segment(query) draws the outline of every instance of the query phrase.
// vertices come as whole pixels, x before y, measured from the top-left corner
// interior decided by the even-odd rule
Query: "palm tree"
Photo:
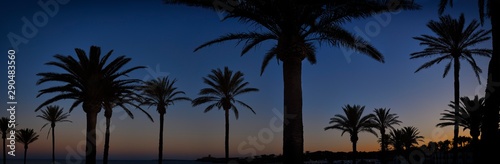
[[[160,116],[160,125],[159,142],[158,163],[161,164],[163,161],[163,136],[164,116],[168,107],[178,101],[191,101],[191,99],[187,97],[181,96],[185,94],[185,92],[177,90],[179,89],[175,85],[176,79],[171,80],[168,76],[166,77],[158,77],[158,78],[143,82],[141,87],[143,98],[141,105],[156,106],[156,109]]]
[[[480,98],[476,95],[473,100],[465,96],[460,98],[460,105],[458,115],[458,121],[455,117],[455,112],[450,110],[445,110],[445,113],[441,113],[442,117],[440,120],[442,121],[435,126],[439,127],[453,126],[457,121],[460,127],[463,127],[463,130],[469,129],[470,136],[473,138],[471,144],[474,145],[479,142],[481,123],[484,114],[484,97]],[[455,110],[455,104],[452,100],[448,106]]]
[[[70,117],[69,116],[69,113],[63,113],[63,109],[59,106],[55,105],[48,105],[45,110],[42,110],[42,115],[37,115],[37,117],[39,117],[49,122],[45,124],[42,127],[42,129],[48,125],[50,124],[49,134],[51,130],[52,132],[52,163],[54,164],[55,162],[55,127],[57,122],[72,122],[66,118]]]
[[[135,92],[139,86],[135,84],[141,81],[137,79],[121,79],[113,80],[113,78],[105,78],[110,80],[105,82],[104,83],[106,91],[107,96],[104,96],[104,101],[102,102],[102,106],[104,109],[104,115],[106,119],[106,127],[104,148],[103,161],[104,164],[108,163],[109,152],[110,132],[110,124],[114,106],[115,107],[120,107],[127,113],[129,117],[134,118],[134,116],[127,105],[132,106],[140,110],[147,115],[153,123],[152,117],[137,104],[140,100],[140,95]],[[139,68],[144,68],[142,67],[136,67]]]
[[[262,28],[258,31],[231,33],[205,43],[196,48],[195,51],[214,44],[229,41],[237,41],[244,44],[241,55],[245,54],[258,45],[267,41],[273,41],[274,45],[266,52],[261,68],[261,75],[269,62],[274,58],[283,63],[284,103],[284,121],[283,142],[283,149],[284,163],[295,163],[303,161],[303,130],[302,107],[302,62],[305,58],[312,64],[316,63],[316,49],[321,43],[332,46],[341,46],[356,50],[380,62],[385,62],[382,54],[367,41],[344,29],[342,25],[354,19],[365,18],[376,14],[399,10],[420,9],[419,5],[414,4],[413,0],[378,1],[368,0],[314,1],[292,1],[270,0],[261,1],[251,0],[238,1],[230,0],[163,0],[167,4],[178,4],[199,7],[218,11],[222,8],[228,11],[223,20],[233,18]]]
[[[403,133],[402,129],[391,129],[388,136],[389,137],[388,141],[388,145],[391,145],[397,154],[402,155],[403,149],[404,149],[403,138]]]
[[[374,110],[375,116],[373,120],[376,124],[376,128],[380,131],[381,139],[381,150],[382,154],[381,161],[382,163],[386,163],[385,162],[387,147],[387,139],[384,137],[387,137],[386,133],[385,133],[387,128],[394,129],[393,125],[400,125],[401,121],[397,119],[400,117],[393,113],[390,113],[390,109],[384,108],[377,108],[375,109]]]
[[[79,48],[75,48],[77,58],[70,56],[65,56],[58,54],[55,55],[56,61],[47,62],[46,65],[57,67],[65,71],[62,73],[46,72],[37,74],[40,78],[36,84],[39,85],[49,82],[56,82],[60,84],[39,91],[38,97],[45,94],[54,93],[58,93],[57,95],[47,100],[38,106],[35,110],[36,112],[43,107],[57,101],[67,99],[73,99],[74,101],[69,110],[70,112],[76,107],[81,104],[83,110],[86,114],[86,164],[96,164],[96,129],[97,114],[101,111],[102,103],[105,99],[107,86],[103,85],[105,81],[111,81],[127,75],[130,72],[141,67],[135,67],[124,70],[121,70],[124,65],[128,63],[131,59],[121,55],[108,63],[108,60],[114,50],[110,51],[101,58],[101,48],[97,46],[91,46],[87,57],[86,51]]]
[[[192,101],[192,105],[196,106],[209,103],[209,105],[205,108],[204,112],[207,112],[211,110],[216,106],[219,110],[222,108],[225,114],[225,160],[227,164],[229,157],[229,110],[232,110],[234,113],[237,120],[239,116],[239,113],[236,104],[240,105],[251,110],[255,115],[255,111],[247,104],[240,100],[236,99],[236,96],[247,93],[252,92],[256,92],[259,90],[256,88],[246,87],[250,84],[244,80],[244,75],[241,71],[234,72],[227,67],[224,67],[224,70],[219,69],[212,69],[211,74],[203,78],[203,82],[209,86],[209,87],[201,89],[199,93],[197,98]]]
[[[11,127],[9,127],[9,122],[11,120],[7,117],[1,117],[0,120],[0,130],[2,134],[3,146],[3,163],[6,164],[6,143],[7,135],[9,132]]]
[[[412,126],[406,126],[401,129],[402,133],[402,140],[405,150],[408,150],[416,145],[418,145],[419,142],[423,142],[423,138],[425,137],[419,135],[420,133],[416,127]]]
[[[341,136],[346,132],[350,134],[350,141],[352,142],[353,154],[353,163],[356,163],[357,145],[358,137],[358,133],[363,132],[369,132],[378,137],[377,133],[373,129],[377,127],[374,121],[376,116],[372,114],[362,116],[365,106],[355,105],[347,105],[342,108],[345,114],[345,115],[336,114],[330,120],[329,124],[333,124],[333,125],[325,127],[324,130],[335,129],[342,131]]]
[[[492,41],[493,50],[491,58],[488,65],[488,78],[485,93],[485,114],[482,129],[481,139],[482,144],[484,147],[480,150],[484,150],[483,155],[485,157],[483,163],[488,163],[494,161],[494,163],[500,163],[500,158],[496,157],[499,153],[500,149],[494,149],[494,152],[490,151],[491,145],[496,145],[493,147],[500,147],[500,142],[498,141],[499,117],[497,117],[500,110],[500,91],[500,48],[500,31],[498,31],[500,22],[499,11],[493,8],[500,6],[500,2],[496,0],[478,0],[478,6],[481,23],[484,23],[484,18],[487,17],[491,19]],[[453,0],[441,0],[439,7],[439,13],[442,14],[447,5],[453,6]]]
[[[443,78],[447,75],[453,63],[454,69],[454,91],[455,113],[458,113],[459,109],[460,88],[459,81],[460,60],[466,60],[471,65],[479,83],[481,83],[479,75],[482,71],[477,64],[472,55],[491,57],[491,49],[477,48],[472,47],[491,38],[489,36],[492,30],[487,30],[477,29],[480,25],[476,20],[472,20],[467,26],[465,23],[465,19],[462,13],[459,19],[453,19],[450,15],[440,16],[439,21],[432,20],[426,25],[438,36],[423,35],[413,38],[420,41],[420,45],[428,46],[424,50],[410,54],[411,59],[415,59],[425,57],[437,57],[425,63],[416,70],[415,72],[428,68],[445,60],[450,60],[445,67]],[[458,127],[459,122],[455,122],[454,128],[454,142],[459,134]],[[453,148],[457,149],[457,143],[453,142]],[[455,157],[457,157],[457,151],[455,151]]]
[[[37,140],[39,136],[33,129],[25,128],[17,131],[15,137],[16,135],[16,142],[22,143],[24,146],[24,164],[26,164],[26,159],[28,147],[28,145],[32,143]]]

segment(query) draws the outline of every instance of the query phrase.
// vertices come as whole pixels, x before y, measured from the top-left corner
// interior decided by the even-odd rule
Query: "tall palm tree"
[[[401,121],[397,119],[400,117],[398,115],[394,113],[390,113],[390,109],[384,108],[377,108],[375,109],[374,110],[375,116],[373,120],[376,124],[376,128],[380,131],[381,139],[381,150],[382,154],[381,161],[382,163],[386,163],[385,162],[387,147],[387,139],[384,137],[387,137],[386,132],[386,128],[394,129],[393,125],[400,125]]]
[[[435,126],[440,127],[453,126],[457,121],[460,127],[463,127],[463,130],[469,129],[470,136],[473,138],[471,144],[474,145],[479,142],[481,123],[484,114],[484,97],[480,98],[476,95],[473,99],[465,96],[460,98],[460,105],[458,113],[458,121],[455,117],[455,112],[450,110],[445,110],[445,113],[441,113],[442,117],[440,120],[442,121]],[[455,104],[452,100],[448,106],[455,110]]]
[[[241,71],[234,72],[227,67],[224,67],[224,70],[219,69],[212,69],[211,74],[203,78],[203,82],[209,86],[209,87],[201,89],[199,93],[199,97],[195,98],[192,102],[192,106],[196,106],[204,104],[210,104],[205,108],[204,112],[207,112],[211,110],[216,106],[219,110],[223,108],[225,115],[225,160],[227,164],[229,157],[229,110],[232,110],[234,113],[237,120],[239,116],[238,108],[236,106],[237,104],[249,109],[255,114],[255,111],[247,104],[240,100],[236,99],[236,96],[247,93],[252,92],[256,92],[259,90],[256,88],[248,87],[249,83],[244,80],[244,75]]]
[[[62,108],[60,106],[54,105],[48,105],[45,110],[42,110],[42,115],[37,115],[37,117],[39,117],[49,122],[47,123],[42,126],[42,129],[48,125],[50,124],[49,134],[52,130],[52,163],[54,164],[55,162],[55,127],[57,122],[73,122],[67,119],[70,116],[69,113],[64,113]]]
[[[365,106],[356,105],[352,105],[352,106],[348,104],[342,108],[345,115],[337,114],[333,116],[330,120],[329,124],[333,124],[333,125],[325,127],[324,130],[335,129],[342,131],[341,136],[346,132],[350,134],[350,141],[352,142],[353,154],[353,163],[356,163],[357,147],[358,133],[363,132],[369,132],[378,137],[377,133],[373,129],[377,127],[374,121],[376,116],[372,114],[362,116]]]
[[[134,107],[140,110],[147,115],[152,122],[154,121],[151,116],[139,106],[140,99],[140,95],[135,92],[140,85],[135,85],[141,81],[137,79],[121,79],[113,80],[113,78],[105,78],[109,80],[103,83],[103,85],[106,85],[105,90],[106,88],[106,94],[102,103],[102,107],[104,108],[104,114],[106,121],[105,141],[104,146],[103,163],[106,164],[108,163],[109,152],[110,134],[110,127],[111,119],[114,107],[120,107],[127,113],[129,117],[133,119],[134,117],[128,106]],[[144,68],[142,67],[136,67],[139,68]]]
[[[176,79],[171,80],[168,76],[164,77],[158,77],[158,78],[143,82],[141,89],[143,97],[142,96],[142,101],[141,105],[156,106],[156,109],[160,116],[160,126],[158,156],[158,163],[161,164],[163,161],[163,136],[164,116],[168,107],[168,106],[172,105],[176,102],[181,101],[191,101],[191,99],[187,97],[181,96],[185,94],[185,92],[179,90],[175,85]]]
[[[303,161],[303,131],[302,108],[302,62],[305,58],[312,64],[316,63],[316,49],[321,43],[332,46],[341,46],[356,50],[380,62],[385,62],[382,54],[367,41],[344,29],[342,25],[354,19],[365,18],[377,14],[398,10],[406,10],[417,9],[421,8],[411,0],[382,1],[364,0],[342,0],[330,1],[322,0],[306,1],[294,0],[290,1],[274,0],[267,0],[263,1],[251,0],[236,1],[232,0],[163,0],[167,4],[178,4],[199,7],[214,10],[218,12],[223,8],[227,10],[224,20],[233,18],[262,28],[258,31],[231,33],[205,43],[196,48],[195,51],[214,44],[229,41],[238,41],[244,44],[241,55],[245,54],[258,45],[267,41],[271,41],[275,43],[264,56],[261,68],[261,75],[270,61],[274,58],[282,62],[283,69],[284,97],[284,121],[283,142],[283,149],[284,163],[294,163]]]
[[[458,19],[454,19],[450,15],[440,16],[439,21],[432,20],[427,23],[427,27],[433,31],[438,36],[423,35],[413,38],[420,41],[420,45],[424,45],[427,47],[424,50],[410,54],[412,60],[413,59],[428,57],[437,57],[425,63],[416,70],[415,72],[428,68],[445,60],[450,60],[445,67],[443,78],[447,75],[451,67],[453,63],[454,83],[454,91],[455,113],[458,113],[459,109],[460,86],[459,82],[460,60],[466,60],[471,66],[480,84],[481,83],[479,75],[482,71],[473,57],[473,55],[488,57],[491,57],[492,49],[478,48],[473,48],[477,44],[486,41],[491,38],[489,36],[492,30],[486,30],[478,29],[480,25],[476,20],[472,20],[467,26],[465,23],[465,19],[462,13]],[[454,129],[454,142],[459,135],[458,126],[459,122],[455,122]],[[455,141],[452,148],[457,149],[457,143]],[[458,152],[455,150],[455,157],[457,157]]]
[[[7,117],[1,117],[0,120],[0,130],[2,134],[3,146],[3,164],[6,164],[6,144],[7,134],[10,133],[9,120],[11,120]]]
[[[479,12],[481,23],[484,23],[484,18],[487,17],[491,20],[492,45],[493,49],[492,56],[488,65],[488,78],[485,93],[485,114],[482,129],[481,139],[482,144],[484,147],[480,150],[484,150],[483,154],[484,160],[482,163],[488,163],[494,161],[494,163],[500,163],[500,158],[496,157],[500,153],[500,149],[492,149],[495,151],[490,151],[491,145],[496,145],[492,147],[500,147],[500,143],[498,139],[499,119],[497,116],[500,111],[500,89],[500,34],[499,27],[500,23],[499,10],[493,8],[500,6],[500,2],[497,0],[477,0],[478,4]],[[447,5],[453,6],[453,0],[441,0],[439,6],[439,14],[443,13]]]
[[[28,145],[32,143],[37,140],[39,136],[33,129],[25,128],[23,129],[17,130],[15,135],[16,137],[16,142],[22,143],[24,146],[24,164],[26,164],[26,159],[27,155]]]
[[[108,62],[113,50],[101,57],[101,48],[97,46],[91,46],[88,55],[83,49],[75,48],[77,58],[70,56],[66,56],[58,54],[55,55],[56,61],[47,62],[46,65],[52,66],[65,70],[61,73],[49,72],[38,73],[37,75],[42,77],[35,84],[40,85],[49,82],[55,82],[60,84],[40,90],[38,96],[53,93],[58,93],[38,106],[35,110],[36,112],[43,107],[57,101],[67,99],[73,99],[74,101],[69,110],[70,112],[76,107],[81,104],[83,110],[86,114],[86,164],[96,164],[96,129],[97,114],[101,111],[102,103],[107,95],[106,92],[106,86],[102,84],[107,81],[111,81],[127,75],[130,72],[141,67],[134,67],[123,70],[122,69],[131,59],[122,55]]]

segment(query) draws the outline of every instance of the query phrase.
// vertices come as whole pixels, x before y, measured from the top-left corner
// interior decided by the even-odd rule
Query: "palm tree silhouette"
[[[63,113],[63,109],[59,106],[55,105],[48,105],[45,110],[42,110],[42,115],[37,115],[37,117],[39,117],[49,122],[45,124],[41,127],[43,128],[50,124],[50,128],[48,132],[50,133],[52,130],[52,163],[54,164],[55,162],[55,127],[57,122],[72,122],[66,118],[70,117],[69,113]],[[48,138],[48,133],[47,136]]]
[[[7,117],[1,117],[0,120],[0,130],[2,134],[3,146],[3,164],[6,164],[6,144],[7,134],[11,132],[9,132],[11,128],[9,126],[9,120],[11,120]]]
[[[465,19],[462,13],[458,19],[454,19],[450,15],[440,16],[439,21],[431,20],[426,26],[433,31],[437,36],[423,35],[413,38],[420,41],[420,45],[428,46],[424,50],[410,54],[411,58],[409,59],[414,59],[426,57],[437,57],[425,63],[416,70],[415,72],[428,68],[445,60],[450,60],[445,67],[443,78],[447,75],[451,67],[453,63],[454,79],[454,91],[455,113],[458,113],[459,109],[460,86],[459,81],[460,60],[466,60],[471,65],[479,83],[481,83],[479,75],[482,71],[477,64],[472,55],[491,57],[491,49],[477,48],[472,47],[491,38],[489,36],[492,30],[487,30],[477,29],[480,25],[476,20],[472,20],[467,26],[465,23]],[[459,122],[456,122],[454,126],[454,142],[459,135],[458,126]],[[457,149],[457,143],[455,141],[452,148]],[[457,151],[455,151],[455,157],[457,157]]]
[[[462,148],[471,144],[472,140],[472,137],[463,136],[459,136],[458,139],[459,147],[463,147]]]
[[[53,66],[63,69],[66,72],[60,73],[48,72],[38,73],[37,75],[42,77],[35,83],[38,85],[49,82],[56,82],[62,84],[39,90],[37,97],[45,94],[54,93],[59,93],[59,94],[47,100],[38,106],[35,110],[36,112],[43,107],[57,101],[67,99],[73,99],[74,101],[69,110],[70,113],[76,107],[81,104],[83,110],[86,114],[86,162],[88,164],[96,164],[96,128],[97,114],[101,111],[102,103],[107,95],[106,90],[105,82],[115,80],[126,75],[139,67],[135,67],[124,70],[121,70],[124,65],[128,63],[131,59],[122,55],[112,60],[108,64],[108,60],[114,50],[110,51],[101,58],[101,48],[97,46],[91,46],[87,56],[86,52],[83,49],[75,48],[77,58],[70,56],[65,56],[58,54],[55,55],[56,61],[47,62],[46,65]]]
[[[106,127],[104,148],[103,161],[104,164],[108,164],[109,153],[110,131],[110,127],[111,119],[114,107],[120,107],[127,113],[129,117],[133,119],[134,116],[127,105],[132,106],[140,110],[147,115],[153,123],[152,117],[137,104],[135,104],[140,102],[140,95],[135,92],[139,86],[135,84],[141,81],[137,79],[115,79],[110,77],[102,84],[107,86],[104,88],[106,89],[104,99],[102,103],[102,107],[104,108],[104,115],[106,119]],[[135,67],[135,69],[145,68],[143,67]]]
[[[237,120],[239,116],[239,113],[236,104],[240,105],[251,110],[255,115],[255,111],[247,104],[240,100],[236,99],[236,96],[247,93],[252,92],[256,92],[259,90],[256,88],[247,87],[249,83],[244,80],[244,75],[241,71],[234,72],[227,67],[224,67],[224,70],[218,69],[213,69],[208,76],[203,78],[203,82],[209,86],[209,87],[201,89],[199,93],[197,98],[192,101],[192,105],[195,106],[210,103],[205,109],[204,112],[207,112],[211,110],[215,107],[219,109],[223,108],[225,115],[225,160],[227,164],[229,157],[229,110],[232,110],[234,113]]]
[[[141,89],[143,97],[142,96],[142,101],[141,105],[156,106],[156,109],[160,116],[160,125],[158,157],[158,163],[161,164],[163,161],[163,136],[164,116],[168,107],[178,101],[191,101],[191,98],[180,96],[186,93],[182,91],[179,91],[175,84],[177,80],[175,79],[171,80],[168,76],[164,77],[158,77],[158,78],[143,82]]]
[[[404,149],[403,137],[403,133],[402,129],[391,129],[388,136],[388,145],[391,145],[397,154],[402,155],[402,153]]]
[[[325,127],[324,130],[335,129],[342,131],[341,136],[346,132],[350,134],[350,140],[352,143],[353,152],[353,156],[352,163],[356,164],[357,147],[358,133],[363,132],[369,132],[378,137],[377,133],[373,129],[377,127],[374,121],[376,116],[372,114],[362,116],[365,106],[355,105],[347,105],[342,108],[345,114],[345,115],[336,114],[330,120],[329,124],[333,124],[333,125]]]
[[[25,128],[17,131],[16,132],[16,142],[22,143],[24,146],[24,164],[26,164],[26,159],[27,155],[28,145],[32,143],[37,140],[39,136],[33,129]]]
[[[500,101],[498,101],[500,98],[500,49],[497,47],[500,47],[500,31],[498,31],[500,22],[499,11],[493,8],[500,6],[500,2],[497,0],[477,0],[481,23],[484,23],[484,18],[486,17],[490,18],[492,35],[492,46],[493,50],[491,58],[488,65],[488,78],[485,93],[485,112],[483,124],[481,128],[481,140],[483,147],[481,150],[484,150],[483,154],[484,160],[480,163],[500,163],[500,159],[498,156],[500,149],[492,149],[495,151],[491,151],[490,147],[500,147],[500,142],[498,141],[499,117],[497,117],[500,110]],[[447,5],[453,6],[453,0],[441,0],[439,6],[439,14],[443,13]]]
[[[211,9],[219,12],[220,8],[228,9],[223,20],[232,18],[261,27],[263,30],[249,32],[231,33],[205,43],[196,48],[195,51],[214,44],[232,40],[244,44],[241,55],[245,54],[258,45],[267,41],[275,41],[275,45],[266,52],[261,68],[261,76],[269,61],[275,58],[283,63],[284,101],[284,121],[283,142],[283,151],[284,163],[295,163],[303,161],[303,129],[302,106],[302,83],[301,79],[302,71],[302,62],[305,58],[312,64],[316,63],[316,43],[350,48],[367,55],[380,62],[384,62],[383,55],[367,41],[342,28],[342,24],[358,18],[364,18],[377,14],[396,10],[403,10],[420,9],[419,5],[414,4],[412,0],[378,1],[367,0],[355,1],[292,1],[269,0],[263,1],[244,1],[222,0],[213,1],[195,0],[163,0],[167,4],[178,4]]]
[[[402,140],[405,150],[409,150],[412,147],[416,145],[418,145],[419,142],[423,142],[423,138],[425,137],[419,135],[420,133],[416,127],[412,126],[406,126],[401,129],[402,133]]]
[[[473,99],[465,96],[460,98],[460,104],[458,114],[458,121],[455,117],[455,112],[450,110],[445,110],[445,113],[441,113],[442,117],[440,120],[444,122],[437,123],[436,127],[442,127],[451,126],[458,122],[460,127],[463,127],[463,130],[469,129],[470,136],[472,137],[472,145],[476,145],[479,141],[481,122],[484,114],[484,97],[480,98],[476,95]],[[452,100],[448,106],[455,110],[455,104]]]
[[[384,108],[377,108],[375,109],[374,110],[375,116],[373,120],[376,124],[376,128],[380,131],[381,139],[381,153],[382,151],[381,163],[385,163],[387,147],[387,139],[384,137],[387,137],[386,133],[385,133],[387,128],[394,129],[393,125],[401,125],[399,124],[403,122],[397,119],[399,118],[396,114],[392,113],[390,113],[390,109]]]

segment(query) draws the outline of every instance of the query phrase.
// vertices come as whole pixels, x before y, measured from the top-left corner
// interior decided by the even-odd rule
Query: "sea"
[[[109,159],[108,164],[157,164],[158,162],[159,161],[153,160],[110,160]],[[203,162],[192,160],[164,160],[163,163],[166,164],[209,164],[209,162]],[[51,164],[53,160],[49,159],[28,159],[25,164]],[[56,160],[56,164],[83,164],[86,162],[82,161],[74,161]],[[10,159],[6,162],[9,164],[24,164],[24,161],[21,159]],[[101,164],[103,162],[99,160],[96,161],[97,164]]]

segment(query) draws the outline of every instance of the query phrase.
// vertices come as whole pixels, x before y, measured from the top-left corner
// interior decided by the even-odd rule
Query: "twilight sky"
[[[114,49],[112,58],[122,55],[133,58],[126,68],[141,65],[149,68],[130,73],[131,77],[146,80],[160,76],[167,75],[178,80],[177,85],[188,97],[195,98],[199,90],[205,86],[201,80],[213,69],[227,66],[231,69],[242,71],[252,87],[260,88],[259,92],[243,95],[239,98],[253,107],[257,114],[240,107],[240,116],[237,121],[231,114],[230,125],[230,156],[248,156],[254,154],[281,154],[282,136],[283,86],[281,65],[272,59],[262,77],[259,73],[263,55],[274,42],[268,42],[240,57],[241,47],[234,42],[222,43],[193,52],[194,47],[229,32],[240,32],[261,30],[261,28],[231,20],[221,22],[217,13],[210,10],[190,7],[164,5],[160,0],[150,1],[126,0],[119,3],[95,1],[60,1],[55,12],[46,12],[36,1],[2,1],[0,13],[0,51],[6,55],[9,49],[17,46],[16,67],[16,85],[17,107],[16,120],[19,128],[34,128],[40,135],[40,139],[29,146],[29,158],[50,158],[51,140],[47,136],[47,127],[40,131],[44,122],[34,110],[38,105],[53,95],[46,95],[36,98],[39,89],[47,88],[51,84],[36,86],[38,72],[62,71],[43,64],[54,60],[54,54],[75,55],[74,48],[82,48],[87,52],[91,45],[101,46],[102,54]],[[323,131],[334,114],[343,114],[341,107],[347,104],[366,105],[365,115],[380,107],[388,108],[399,116],[403,126],[415,126],[425,138],[425,142],[452,139],[452,127],[436,128],[441,112],[448,108],[447,104],[453,99],[453,75],[442,78],[444,63],[414,74],[414,70],[427,60],[409,60],[409,54],[424,49],[412,37],[424,34],[433,34],[425,25],[428,21],[438,19],[436,0],[415,0],[424,7],[417,11],[404,11],[379,15],[345,24],[345,28],[369,40],[385,57],[387,63],[379,63],[364,55],[355,53],[348,49],[323,45],[317,51],[318,64],[312,65],[305,60],[303,66],[303,101],[304,143],[305,151],[352,151],[349,135],[335,130]],[[167,109],[164,132],[164,159],[193,159],[208,155],[223,157],[224,152],[224,113],[218,110],[203,113],[204,106],[194,107],[188,102],[179,102]],[[116,109],[112,119],[110,159],[156,159],[158,146],[159,116],[155,108],[146,109],[155,119],[154,124],[139,110],[133,110],[135,118],[131,119],[120,109]],[[85,140],[85,115],[80,106],[70,113],[71,123],[61,123],[56,126],[56,151],[58,159],[83,159]],[[461,70],[461,96],[483,95],[485,86],[478,83],[469,65],[464,63]],[[468,1],[458,0],[453,8],[447,8],[446,12],[456,17],[463,11],[467,22],[478,17],[477,4]],[[377,151],[379,147],[375,135],[361,133],[357,151]],[[104,129],[104,117],[101,111],[98,121],[98,158],[102,157]],[[486,72],[488,59],[481,57],[475,57],[480,67]],[[15,35],[24,38],[24,42],[14,46],[8,39]],[[54,103],[69,110],[71,100]],[[2,93],[6,93],[7,77],[0,82]],[[16,158],[22,158],[22,146],[17,144]],[[477,47],[492,47],[489,40]],[[488,18],[482,28],[491,29]],[[7,110],[1,110],[0,116],[8,116]],[[2,94],[1,101],[7,102],[6,94]],[[30,23],[35,30],[25,29]],[[482,73],[482,82],[486,82],[486,75]],[[468,131],[460,131],[460,135],[468,135]]]

